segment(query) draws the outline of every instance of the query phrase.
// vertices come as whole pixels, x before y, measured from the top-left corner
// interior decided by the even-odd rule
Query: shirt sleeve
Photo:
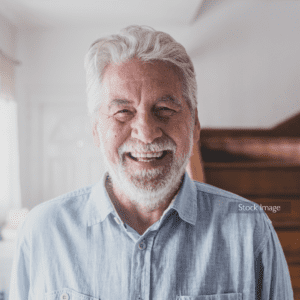
[[[268,219],[268,226],[270,230],[269,235],[261,249],[258,250],[255,256],[255,266],[256,300],[270,299],[271,300],[293,300],[293,293],[290,276],[287,263],[279,240],[277,235],[270,221]]]
[[[19,229],[18,236],[15,248],[14,257],[11,276],[9,296],[9,300],[28,300],[29,294],[29,287],[30,289],[29,280],[29,250],[27,245],[22,234]]]

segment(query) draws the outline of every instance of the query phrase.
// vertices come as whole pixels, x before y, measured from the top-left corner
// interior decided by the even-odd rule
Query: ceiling
[[[77,26],[98,25],[105,25],[115,23],[119,24],[128,21],[132,23],[171,25],[188,25],[195,17],[197,10],[201,4],[202,0],[100,0],[0,0],[0,12],[10,19],[16,26],[41,27]]]

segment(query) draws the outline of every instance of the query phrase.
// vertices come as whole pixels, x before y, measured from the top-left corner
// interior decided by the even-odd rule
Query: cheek
[[[177,123],[173,125],[172,132],[172,136],[170,133],[170,137],[175,141],[177,148],[177,155],[180,156],[184,155],[190,150],[191,144],[193,140],[192,137],[193,137],[192,133],[193,125],[191,122],[180,122],[178,121]]]
[[[183,141],[189,141],[190,139],[190,137],[193,131],[193,125],[191,121],[189,119],[185,121],[183,121],[183,117],[182,119],[175,120],[170,125],[169,129],[171,133],[172,131],[172,135],[180,144],[184,145],[186,143]]]
[[[101,141],[103,142],[104,150],[105,148],[107,154],[111,156],[116,155],[118,151],[118,149],[125,141],[128,135],[126,126],[108,118],[104,120],[103,119],[101,125],[99,121],[99,134],[101,137]]]
[[[101,118],[101,120],[99,120],[98,127],[99,131],[98,131],[104,143],[105,142],[106,142],[113,139],[115,136],[115,132],[112,120],[108,117],[104,117],[106,118]]]

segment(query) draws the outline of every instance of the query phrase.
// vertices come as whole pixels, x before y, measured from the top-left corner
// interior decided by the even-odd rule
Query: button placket
[[[146,243],[144,239],[143,241],[142,241],[138,244],[138,248],[141,250],[145,250],[146,248]]]

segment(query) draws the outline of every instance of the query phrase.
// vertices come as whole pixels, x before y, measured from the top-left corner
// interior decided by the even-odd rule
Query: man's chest
[[[164,230],[154,231],[134,241],[129,235],[113,227],[93,227],[88,231],[78,231],[76,238],[68,239],[68,235],[57,238],[49,237],[48,245],[42,260],[36,267],[36,272],[32,274],[41,285],[33,285],[33,294],[44,293],[48,300],[60,299],[64,296],[74,300],[101,299],[199,299],[197,298],[177,298],[185,296],[225,294],[237,290],[241,282],[241,278],[249,278],[253,276],[253,258],[251,253],[230,239],[223,237],[212,232],[204,234],[184,223],[166,225]],[[245,269],[245,258],[249,263]],[[227,299],[240,299],[238,298],[223,298]]]

